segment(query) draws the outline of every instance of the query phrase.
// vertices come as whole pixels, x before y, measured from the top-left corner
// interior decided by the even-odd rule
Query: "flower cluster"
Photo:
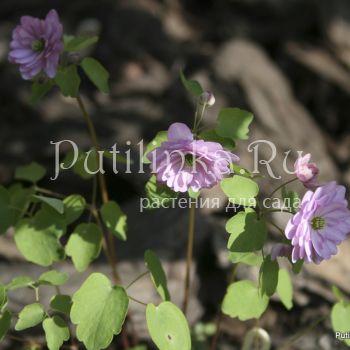
[[[232,153],[224,150],[220,143],[201,140],[195,140],[191,131],[184,123],[173,123],[168,130],[168,141],[164,142],[157,148],[148,154],[148,158],[152,163],[152,172],[156,173],[157,181],[165,184],[176,192],[185,192],[191,189],[196,192],[203,188],[210,188],[217,184],[225,175],[230,173],[230,163],[239,161],[239,157]]]
[[[43,20],[29,16],[23,16],[20,21],[20,25],[15,28],[12,35],[12,40],[10,44],[10,51],[8,57],[10,62],[19,65],[20,72],[23,79],[28,80],[35,78],[40,72],[44,71],[50,79],[56,76],[60,54],[64,48],[63,39],[63,29],[56,11],[52,9]]]

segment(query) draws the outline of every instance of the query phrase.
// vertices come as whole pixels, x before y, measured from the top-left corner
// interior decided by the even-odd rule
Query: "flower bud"
[[[312,189],[316,187],[317,187],[317,177],[319,173],[319,170],[316,164],[310,162],[311,156],[310,154],[306,154],[306,155],[297,159],[294,165],[294,173],[303,184],[306,188]]]
[[[206,91],[200,95],[200,100],[201,104],[206,105],[210,107],[214,105],[215,103],[215,98],[213,94],[213,93]]]
[[[269,334],[263,329],[262,328],[254,327],[256,328],[251,329],[245,336],[242,348],[242,350],[269,350],[271,347],[271,342]]]

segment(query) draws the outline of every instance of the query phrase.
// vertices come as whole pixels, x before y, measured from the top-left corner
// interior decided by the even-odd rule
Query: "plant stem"
[[[264,213],[264,214],[268,213],[279,212],[283,212],[288,213],[294,215],[294,213],[289,210],[288,210],[281,208],[277,208],[275,209],[266,210]]]
[[[127,285],[125,289],[128,289],[138,281],[142,278],[150,273],[151,272],[147,271],[145,272],[140,275]]]
[[[128,295],[129,299],[137,303],[147,307],[147,303],[141,301],[132,297],[129,295],[129,297]]]
[[[107,242],[106,239],[103,245],[108,260],[111,266],[113,278],[115,284],[121,284],[121,280],[116,268],[116,255],[114,243],[114,239],[112,234],[109,230],[107,233]],[[79,94],[76,98],[80,109],[85,120],[87,125],[93,147],[95,148],[96,152],[100,151],[100,146],[97,137],[96,131],[90,116]],[[104,176],[101,172],[98,172],[98,178],[100,187],[102,202],[106,204],[109,200],[109,197],[107,189],[106,180]]]
[[[219,337],[220,333],[220,329],[223,317],[223,314],[221,310],[221,305],[216,319],[216,330],[211,343],[210,350],[214,350],[217,348],[217,344]],[[232,268],[231,275],[230,274],[229,284],[233,283],[235,279],[236,272],[238,264],[234,264]]]
[[[293,182],[299,179],[296,177],[284,183],[279,186],[269,194],[267,198],[273,197],[271,196],[274,194],[280,189],[284,186]]]
[[[186,271],[184,289],[183,313],[186,315],[189,299],[191,283],[190,275],[191,273],[191,269],[193,254],[194,229],[195,221],[195,206],[190,204],[189,211],[188,237],[187,250],[186,267]]]

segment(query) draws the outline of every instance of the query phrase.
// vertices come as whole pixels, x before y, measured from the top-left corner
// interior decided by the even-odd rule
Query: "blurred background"
[[[48,179],[54,174],[54,149],[50,142],[71,138],[87,151],[90,144],[86,128],[75,100],[62,97],[57,90],[52,92],[35,108],[29,103],[30,83],[21,80],[17,67],[8,63],[7,56],[10,35],[22,14],[44,17],[51,8],[58,9],[66,34],[99,34],[100,42],[88,53],[100,60],[111,74],[111,96],[98,93],[88,80],[82,80],[82,95],[94,120],[102,146],[109,149],[115,142],[122,151],[130,149],[135,165],[132,174],[124,174],[122,165],[118,175],[113,174],[111,164],[106,161],[107,179],[112,198],[118,201],[129,216],[129,240],[116,246],[122,277],[126,284],[144,271],[143,252],[150,247],[162,257],[174,301],[180,305],[182,298],[187,219],[187,210],[174,209],[139,212],[139,201],[149,174],[137,174],[139,142],[142,138],[146,144],[161,130],[166,130],[174,120],[192,124],[194,103],[181,85],[178,72],[183,68],[187,77],[197,79],[205,89],[214,92],[217,103],[204,115],[205,126],[214,126],[219,108],[231,106],[249,109],[255,116],[249,141],[241,142],[236,151],[242,159],[241,166],[253,167],[253,155],[246,150],[251,141],[265,139],[274,142],[277,148],[277,156],[272,165],[274,171],[288,179],[281,169],[284,153],[292,149],[289,165],[293,164],[297,151],[309,152],[320,167],[322,181],[337,180],[346,186],[350,185],[350,4],[349,0],[119,0],[46,0],[1,0],[0,12],[0,183],[11,184],[15,167],[35,160],[50,169],[42,186],[64,194],[79,193],[91,198],[91,181],[84,181],[70,172],[64,172],[55,183]],[[350,294],[350,241],[343,244],[337,257],[318,266],[309,264],[300,275],[293,278],[295,308],[289,312],[275,298],[259,324],[271,334],[274,348],[312,350],[346,349],[334,337],[329,320],[323,322],[290,345],[284,343],[328,312],[335,300],[330,287],[336,284],[346,295]],[[203,196],[221,198],[221,208],[204,208],[197,213],[194,278],[189,314],[191,324],[196,325],[197,349],[206,349],[204,324],[215,322],[219,303],[225,292],[231,264],[227,258],[225,223],[234,212],[225,212],[225,199],[219,188],[215,188]],[[15,276],[26,274],[37,277],[43,269],[25,262],[14,246],[11,235],[0,237],[0,280],[5,283]],[[220,350],[239,349],[244,335],[256,322],[242,322],[224,317],[219,345]],[[62,264],[57,267],[72,274],[69,285],[64,291],[72,294],[92,270],[110,272],[102,257],[85,274],[77,274],[69,264]],[[159,300],[147,276],[130,289],[130,294],[147,302]],[[132,303],[133,321],[141,338],[147,340],[143,307]],[[26,292],[18,291],[13,296],[13,308],[18,310],[33,297]],[[256,278],[258,271],[241,265],[237,271],[237,278]],[[261,180],[262,193],[266,194],[279,184],[268,178]],[[22,345],[8,341],[0,345],[0,349],[23,349]],[[41,327],[29,331],[29,337],[41,339]],[[261,158],[268,159],[271,151],[268,147],[260,147]],[[271,242],[278,240],[278,233],[271,228]],[[280,213],[276,219],[282,227],[286,219]],[[42,297],[47,299],[51,296],[48,289]],[[117,344],[109,349],[119,349]]]

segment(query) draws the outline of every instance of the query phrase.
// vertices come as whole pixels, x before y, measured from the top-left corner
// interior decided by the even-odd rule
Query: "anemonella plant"
[[[150,177],[145,189],[150,209],[155,209],[181,196],[188,199],[189,218],[185,276],[182,309],[173,303],[167,285],[167,277],[155,252],[148,250],[144,254],[145,272],[126,285],[120,275],[115,256],[115,239],[127,240],[127,218],[116,201],[110,198],[104,175],[100,171],[94,175],[85,172],[82,165],[87,158],[83,153],[72,170],[84,180],[91,180],[93,191],[92,201],[88,202],[81,194],[61,194],[40,186],[40,182],[45,176],[46,170],[35,162],[15,169],[15,182],[7,188],[0,186],[0,234],[7,234],[10,227],[14,227],[14,239],[18,250],[27,261],[48,269],[38,277],[16,276],[0,285],[0,342],[8,337],[23,340],[20,332],[41,324],[49,350],[58,350],[71,341],[71,349],[78,349],[77,341],[88,350],[106,349],[114,340],[118,349],[147,349],[136,342],[137,337],[127,325],[134,322],[128,306],[133,301],[145,307],[145,318],[150,337],[159,350],[196,350],[196,336],[203,338],[207,349],[218,349],[221,316],[215,326],[201,332],[196,325],[191,329],[186,318],[191,286],[192,255],[195,230],[195,211],[203,190],[219,185],[235,211],[226,224],[228,234],[227,255],[233,265],[233,272],[242,264],[260,268],[258,280],[236,280],[233,273],[219,312],[242,320],[259,319],[268,307],[270,297],[277,293],[283,305],[289,310],[293,305],[292,286],[288,270],[279,266],[280,259],[288,259],[293,272],[298,273],[304,263],[318,263],[336,254],[336,246],[345,239],[350,229],[350,214],[345,196],[345,188],[332,181],[321,186],[317,183],[318,167],[310,162],[310,154],[299,158],[295,164],[295,177],[278,186],[272,194],[279,193],[286,205],[278,209],[291,215],[286,228],[279,228],[273,221],[270,209],[264,208],[259,187],[253,174],[241,164],[239,156],[234,153],[236,143],[248,139],[253,116],[250,112],[237,108],[225,108],[220,111],[214,128],[208,130],[203,122],[203,115],[215,102],[214,94],[204,90],[197,81],[189,80],[181,72],[180,77],[183,85],[196,102],[194,118],[186,124],[178,122],[171,124],[167,131],[159,131],[147,148],[143,158],[144,164],[150,164]],[[21,76],[32,83],[32,102],[36,103],[53,88],[58,87],[64,96],[75,98],[86,122],[91,140],[90,161],[96,165],[98,152],[102,152],[93,123],[80,95],[80,68],[101,92],[109,93],[108,72],[96,59],[82,56],[81,50],[96,43],[97,37],[65,36],[56,10],[51,10],[44,20],[27,16],[22,17],[20,25],[15,28],[8,59],[19,66]],[[72,295],[62,294],[60,287],[69,283],[69,275],[59,270],[61,261],[70,259],[78,272],[84,272],[100,255],[103,250],[110,267],[110,276],[97,272],[92,272]],[[149,274],[161,301],[140,301],[129,294],[128,288]],[[264,329],[255,327],[246,334],[242,349],[250,349],[258,343],[265,349],[270,349],[271,340]],[[11,308],[10,298],[20,287],[33,291],[33,302],[19,311],[18,316]],[[335,330],[344,328],[344,313],[350,308],[347,299],[337,292],[339,301],[333,308],[331,318]],[[298,207],[298,193],[287,188],[292,181],[298,181],[308,189]],[[271,223],[281,234],[281,239],[271,247],[268,241],[268,230]],[[40,297],[42,285],[53,287],[49,305],[44,305]],[[83,215],[84,211],[88,213],[86,223]],[[41,348],[45,343],[32,344]],[[69,59],[72,52],[75,60]]]

